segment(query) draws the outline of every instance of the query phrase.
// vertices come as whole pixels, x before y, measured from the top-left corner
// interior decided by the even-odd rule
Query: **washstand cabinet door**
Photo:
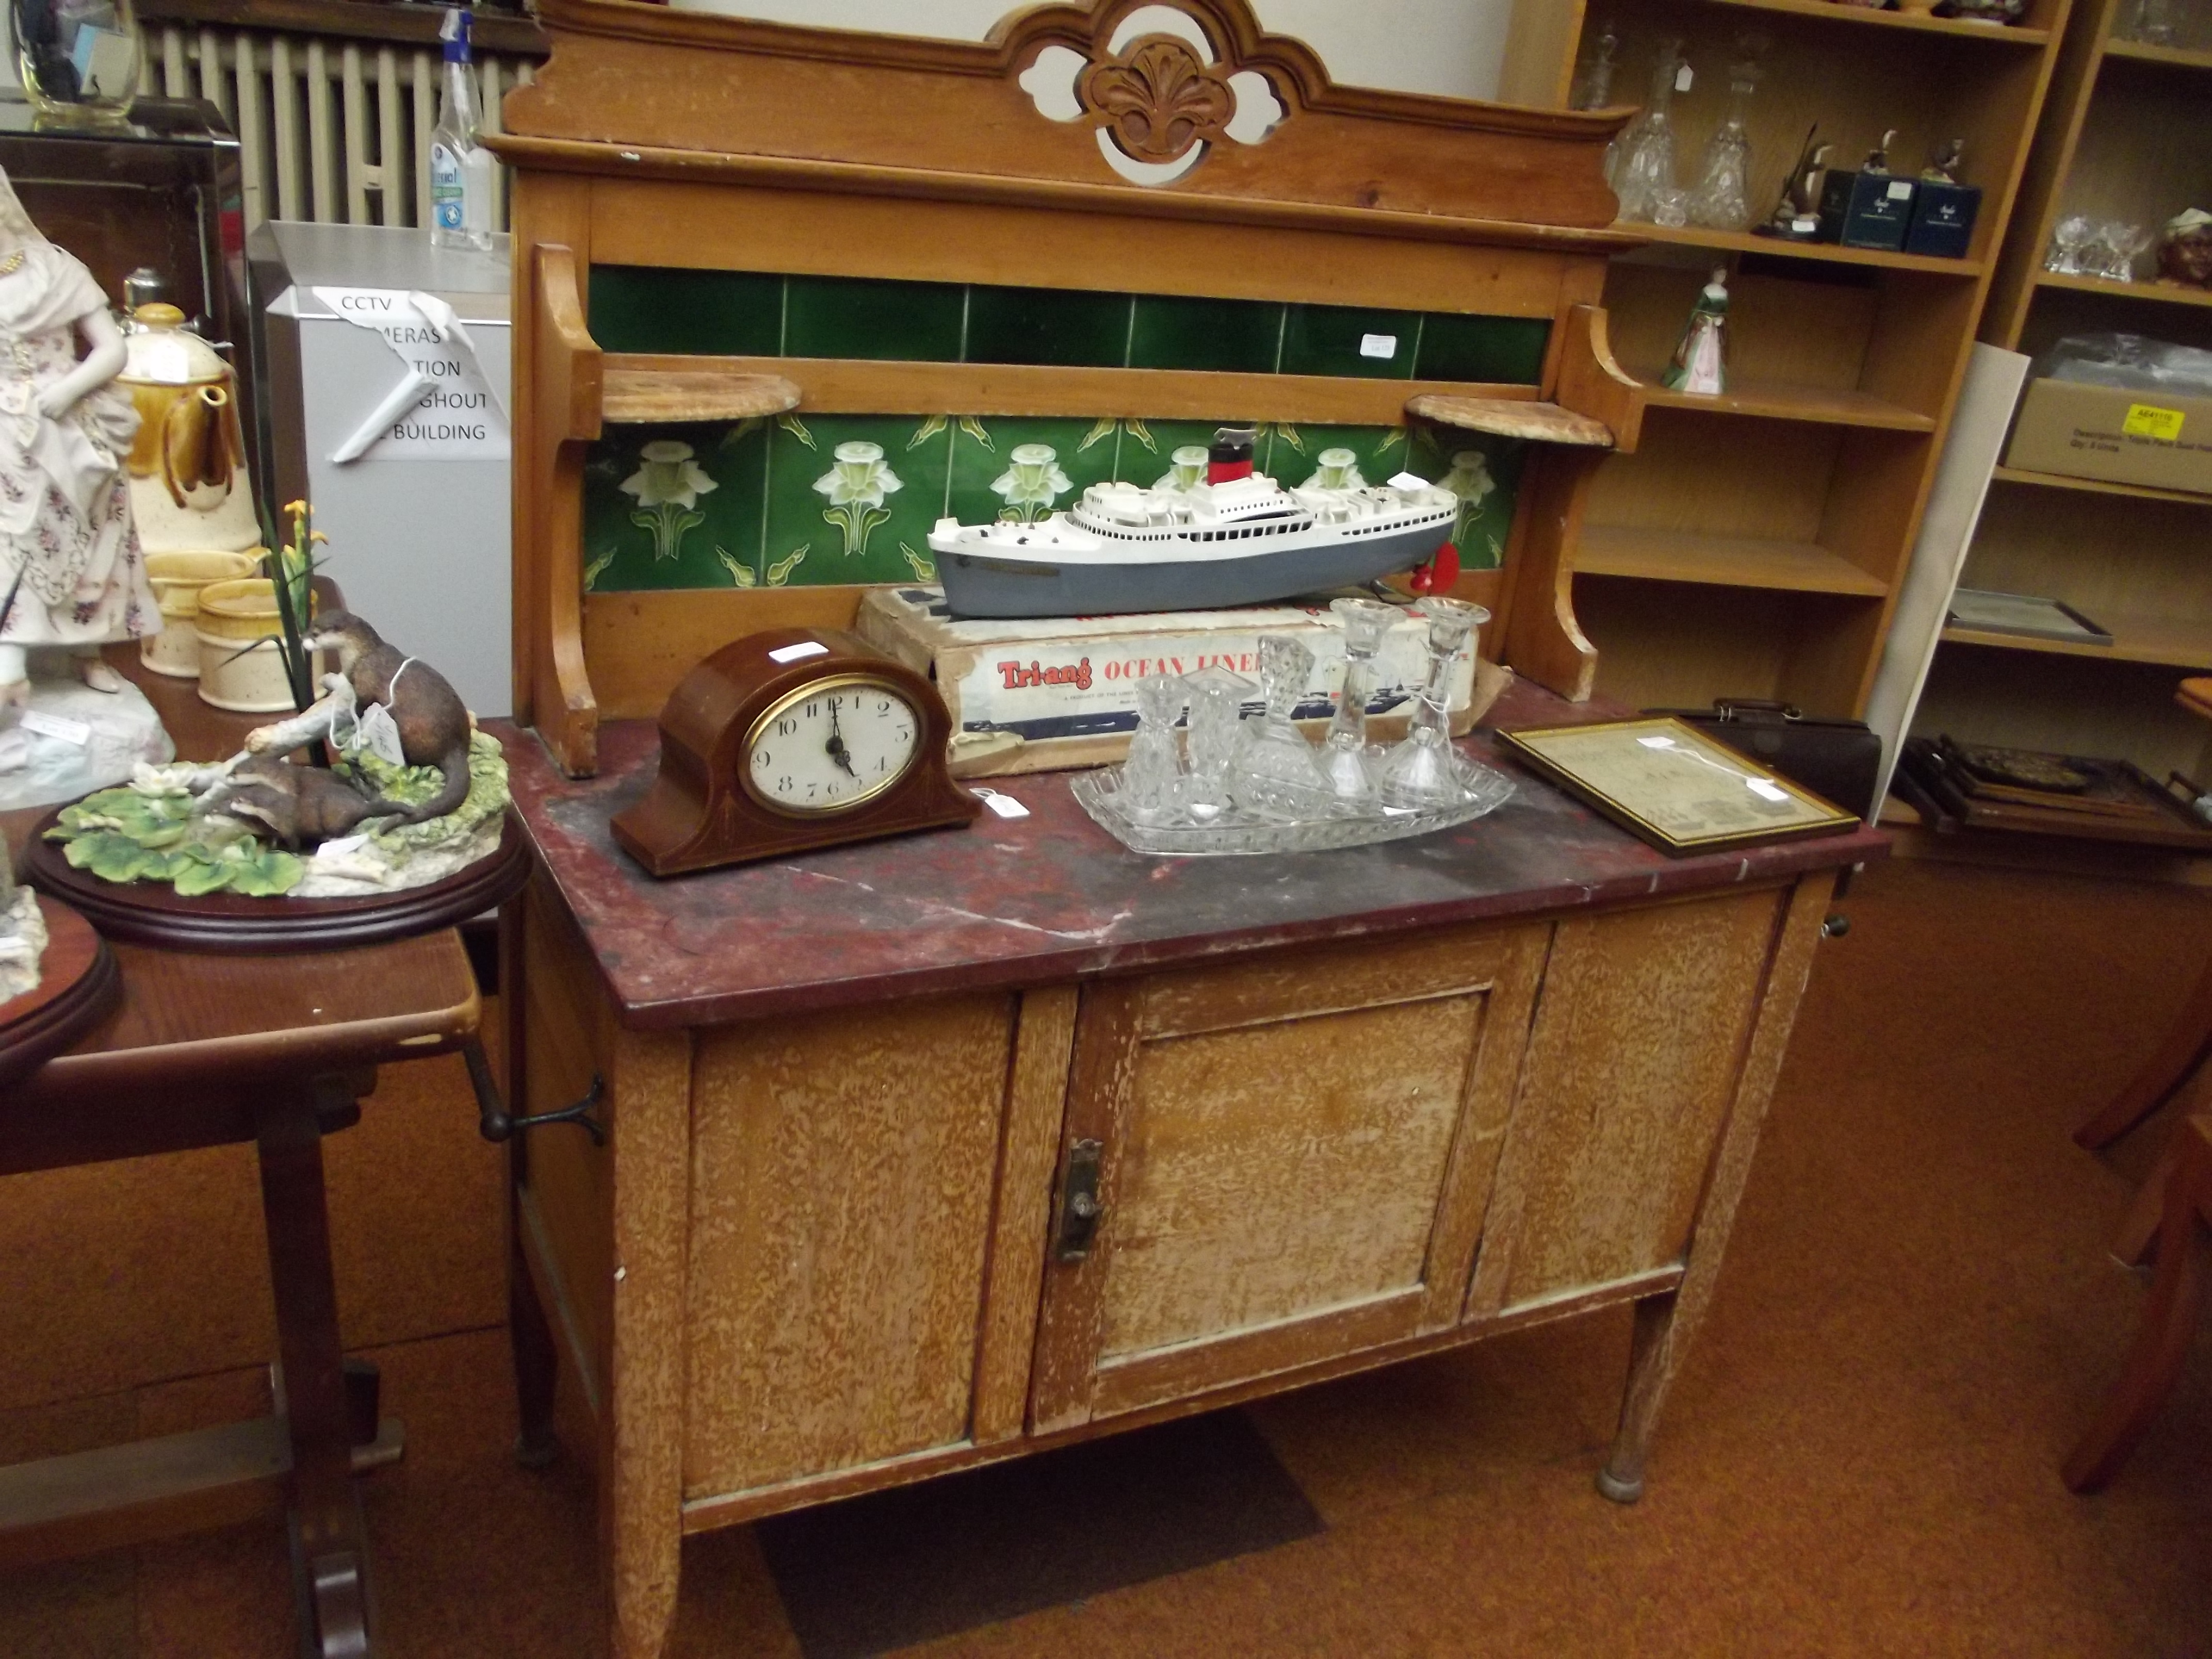
[[[1131,1411],[1449,1326],[1458,1320],[1549,935],[1542,925],[1462,929],[1401,941],[1278,952],[1247,963],[1103,982],[1086,989],[1079,1015],[1032,1390],[1032,1426],[1040,1432]]]

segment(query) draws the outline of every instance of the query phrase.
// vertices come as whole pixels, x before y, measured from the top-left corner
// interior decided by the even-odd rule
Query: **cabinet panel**
[[[1097,1141],[1102,1221],[1085,1256],[1049,1265],[1032,1416],[1036,1427],[1059,1427],[1416,1334],[1457,1318],[1549,929],[1464,930],[1407,943],[1279,954],[1255,963],[1097,987],[1085,999],[1070,1097],[1068,1145]]]
[[[687,1267],[688,1411],[684,1485],[687,1498],[744,1490],[967,1439],[1014,1022],[1014,998],[988,994],[882,1006],[701,1034],[695,1067],[690,1252]]]
[[[1767,890],[1563,922],[1558,927],[1498,1179],[1498,1200],[1469,1304],[1477,1316],[1626,1278],[1682,1259],[1715,1146],[1736,1085],[1786,895]]]

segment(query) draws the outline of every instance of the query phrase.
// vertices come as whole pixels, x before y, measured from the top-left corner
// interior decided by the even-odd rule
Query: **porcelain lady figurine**
[[[1729,305],[1725,269],[1715,269],[1695,303],[1669,367],[1662,374],[1662,384],[1670,390],[1703,395],[1719,395],[1725,389],[1726,329]]]
[[[139,423],[130,398],[112,385],[125,363],[125,347],[105,295],[81,262],[39,232],[0,173],[0,592],[14,586],[15,598],[0,629],[0,708],[29,702],[26,647],[66,646],[84,683],[100,691],[120,691],[125,682],[99,658],[101,644],[155,633],[161,623],[131,520],[124,467]]]

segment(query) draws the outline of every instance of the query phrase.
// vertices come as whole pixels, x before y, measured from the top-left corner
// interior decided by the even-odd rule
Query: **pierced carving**
[[[1202,63],[1188,45],[1175,36],[1156,34],[1141,37],[1117,58],[1091,64],[1080,77],[1079,96],[1085,107],[1106,118],[1106,128],[1122,153],[1140,162],[1164,164],[1176,161],[1199,142],[1222,137],[1237,109],[1237,97],[1220,72]]]

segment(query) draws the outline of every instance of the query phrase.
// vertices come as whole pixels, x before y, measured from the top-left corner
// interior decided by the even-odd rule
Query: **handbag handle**
[[[1721,722],[1731,721],[1739,712],[1779,713],[1785,721],[1802,720],[1802,712],[1796,706],[1776,700],[1741,698],[1716,698],[1713,707]]]

